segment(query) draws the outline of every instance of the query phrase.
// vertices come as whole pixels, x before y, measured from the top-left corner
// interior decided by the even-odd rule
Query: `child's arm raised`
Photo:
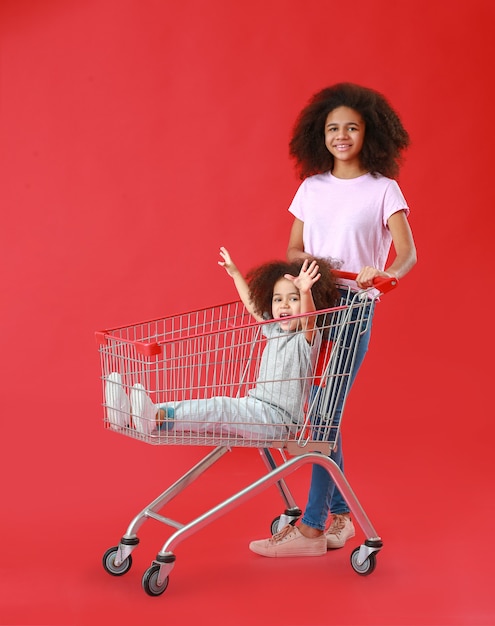
[[[293,282],[294,286],[298,289],[300,296],[301,314],[314,312],[316,309],[311,289],[313,285],[320,279],[319,267],[315,260],[311,261],[305,258],[299,274],[296,278],[286,273],[285,278]],[[315,315],[310,317],[301,319],[301,323],[305,331],[306,340],[311,343],[314,338],[315,321],[316,321]]]
[[[241,300],[250,314],[258,321],[263,321],[263,318],[254,312],[253,306],[250,297],[248,284],[239,270],[232,260],[229,253],[225,247],[220,247],[220,255],[224,261],[218,261],[218,264],[224,268],[228,274],[233,280]]]

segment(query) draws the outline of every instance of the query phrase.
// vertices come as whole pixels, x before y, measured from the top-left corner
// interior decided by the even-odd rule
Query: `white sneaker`
[[[148,395],[143,385],[136,383],[131,390],[131,413],[134,425],[137,431],[143,434],[148,435],[157,428],[156,418],[157,408]]]
[[[327,542],[327,549],[333,549],[342,548],[345,544],[347,540],[355,536],[355,529],[352,521],[349,515],[345,514],[333,514],[333,520],[326,534]]]
[[[128,426],[130,421],[130,404],[128,396],[125,391],[122,384],[122,378],[119,373],[113,372],[108,376],[105,388],[105,398],[107,417],[110,423],[111,428],[115,430]]]

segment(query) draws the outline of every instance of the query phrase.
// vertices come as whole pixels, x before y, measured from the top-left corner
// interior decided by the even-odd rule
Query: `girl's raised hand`
[[[301,268],[299,275],[295,277],[286,273],[285,278],[292,281],[297,289],[302,293],[310,291],[314,283],[318,281],[321,276],[318,264],[314,260],[310,262],[309,259],[305,259]]]
[[[230,255],[228,251],[225,247],[220,247],[220,255],[223,260],[217,263],[224,268],[231,277],[232,275],[238,271],[236,266],[232,260]]]

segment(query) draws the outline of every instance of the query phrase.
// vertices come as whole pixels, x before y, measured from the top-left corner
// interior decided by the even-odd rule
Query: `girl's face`
[[[286,331],[296,331],[300,320],[294,319],[283,322],[284,317],[299,315],[301,308],[299,292],[292,282],[285,278],[280,278],[274,285],[272,300],[272,313],[273,319],[278,320],[281,328]]]
[[[365,131],[365,123],[360,114],[352,108],[341,106],[335,109],[328,114],[325,125],[325,145],[334,158],[334,169],[344,169],[349,170],[353,168],[361,169],[359,156],[364,143]]]

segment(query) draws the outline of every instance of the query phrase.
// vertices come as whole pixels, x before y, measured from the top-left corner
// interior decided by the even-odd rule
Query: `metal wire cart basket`
[[[302,515],[283,477],[309,463],[321,465],[329,472],[366,537],[364,542],[351,553],[351,565],[358,574],[367,575],[375,569],[377,553],[383,544],[342,472],[329,455],[337,440],[360,335],[365,331],[369,313],[375,305],[378,296],[394,287],[398,281],[391,279],[376,284],[373,290],[358,292],[347,286],[341,289],[341,301],[337,307],[313,313],[317,330],[313,344],[301,341],[300,358],[288,357],[284,348],[288,333],[281,328],[280,319],[256,323],[239,301],[95,333],[100,357],[105,429],[153,445],[186,445],[212,448],[203,459],[150,503],[132,520],[117,546],[109,548],[103,556],[103,566],[110,575],[121,576],[131,569],[133,551],[139,543],[138,531],[146,520],[152,519],[175,529],[142,577],[142,587],[148,595],[159,596],[166,590],[176,559],[174,550],[179,543],[217,518],[272,485],[276,485],[285,505],[284,511],[271,523],[270,530],[275,533],[288,523],[294,524]],[[164,516],[164,506],[234,447],[253,447],[258,449],[267,471],[261,478],[188,523],[181,523]],[[263,358],[282,366],[285,378],[279,380],[263,364]],[[297,322],[289,332],[291,342],[304,332]],[[357,275],[340,272],[339,276],[347,282]]]

